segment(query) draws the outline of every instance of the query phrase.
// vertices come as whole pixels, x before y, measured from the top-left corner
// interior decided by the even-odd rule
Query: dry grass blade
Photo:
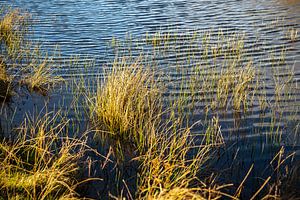
[[[237,190],[236,191],[234,196],[239,197],[240,197],[240,196],[242,189],[243,185],[250,174],[254,166],[253,164],[252,164],[246,175],[243,180],[240,184]]]

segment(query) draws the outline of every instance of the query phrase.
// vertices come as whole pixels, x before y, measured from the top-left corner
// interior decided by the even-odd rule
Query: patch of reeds
[[[16,9],[13,10],[9,9],[1,9],[0,13],[1,17],[0,24],[0,36],[1,46],[4,45],[6,46],[5,50],[2,47],[1,50],[6,52],[8,56],[14,57],[19,55],[21,49],[24,42],[24,37],[26,33],[28,30],[28,17],[29,17],[28,13],[21,12],[20,10]]]
[[[214,142],[206,145],[205,142],[199,141],[199,135],[194,134],[191,132],[191,128],[183,128],[180,119],[171,118],[159,129],[148,129],[155,137],[145,153],[138,158],[141,162],[140,170],[138,176],[138,186],[137,199],[185,199],[189,198],[196,199],[207,199],[208,196],[215,197],[220,196],[221,192],[217,189],[209,191],[206,190],[209,186],[205,184],[198,178],[206,162],[210,157],[211,147],[216,144],[220,145],[221,143]],[[217,134],[221,134],[218,131]]]
[[[30,64],[27,67],[28,72],[25,76],[21,81],[22,84],[24,84],[28,87],[29,91],[35,91],[43,95],[47,95],[48,91],[60,82],[64,81],[62,80],[64,79],[59,76],[55,75],[53,75],[53,67],[51,66],[51,62],[49,59],[45,58],[44,60],[40,62],[37,60],[32,60]]]
[[[255,71],[250,61],[246,66],[242,67],[237,67],[235,63],[224,69],[218,77],[216,77],[217,89],[216,94],[215,105],[218,105],[219,108],[224,108],[228,109],[228,103],[231,103],[232,107],[236,110],[247,109],[251,92],[251,86],[255,77]],[[208,82],[203,84],[209,84]]]
[[[40,46],[33,47],[36,46],[29,45],[29,41],[25,37],[30,27],[29,24],[29,14],[22,12],[17,9],[13,10],[9,9],[2,9],[0,13],[1,18],[0,21],[0,37],[1,57],[0,76],[1,98],[6,98],[11,92],[9,83],[13,83],[15,85],[26,85],[30,92],[35,91],[44,95],[46,95],[51,88],[58,82],[62,81],[61,77],[54,75],[53,71],[52,62],[45,53],[41,52]]]
[[[44,117],[34,120],[28,117],[20,128],[18,140],[13,141],[5,140],[0,143],[0,197],[7,199],[76,199],[78,196],[75,190],[79,183],[75,178],[78,171],[78,166],[79,160],[84,154],[86,145],[84,140],[69,138],[65,133],[68,124],[67,120],[60,119],[59,114],[48,113]]]
[[[121,59],[121,63],[116,61],[113,65],[111,70],[105,77],[103,82],[99,83],[96,95],[89,98],[88,99],[91,117],[97,125],[99,134],[104,138],[110,138],[117,142],[118,147],[120,142],[133,145],[137,149],[141,150],[146,146],[149,141],[148,131],[147,130],[149,123],[153,124],[161,110],[161,102],[159,89],[153,73],[148,69],[143,68],[142,64],[137,60],[130,64],[125,59]]]

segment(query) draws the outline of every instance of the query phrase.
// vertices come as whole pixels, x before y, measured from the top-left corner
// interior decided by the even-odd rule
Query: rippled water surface
[[[161,69],[166,69],[169,73],[168,81],[174,84],[165,92],[175,94],[183,92],[179,78],[190,79],[194,67],[200,63],[205,67],[209,68],[209,64],[204,65],[202,48],[204,47],[203,40],[179,40],[173,44],[170,44],[171,48],[160,54],[148,46],[141,38],[145,38],[145,35],[152,35],[158,32],[166,32],[191,38],[194,32],[202,36],[208,31],[212,36],[209,42],[214,45],[220,30],[229,35],[242,35],[244,42],[243,57],[247,60],[252,60],[254,66],[262,69],[264,75],[263,82],[257,84],[266,88],[266,95],[272,101],[275,85],[272,74],[274,67],[273,57],[279,59],[284,52],[284,64],[276,66],[278,80],[285,80],[292,71],[294,77],[289,81],[293,84],[292,91],[288,94],[292,97],[281,107],[284,114],[276,123],[283,135],[284,140],[282,142],[288,150],[294,150],[299,154],[300,149],[299,145],[300,91],[299,85],[300,75],[300,44],[299,35],[293,42],[290,38],[291,30],[300,30],[300,0],[230,0],[226,1],[218,0],[209,1],[199,0],[59,0],[46,1],[42,0],[16,0],[14,1],[1,1],[0,4],[25,9],[31,13],[35,22],[33,39],[42,43],[44,49],[52,49],[58,46],[61,55],[57,60],[68,60],[70,56],[78,55],[78,65],[73,68],[59,68],[58,73],[68,80],[83,74],[86,80],[90,80],[102,74],[102,68],[106,63],[110,63],[116,55],[120,56],[139,55],[142,51],[147,54],[155,54],[150,63],[155,61],[156,65]],[[258,103],[254,103],[250,112],[240,118],[239,127],[235,129],[236,120],[233,111],[229,111],[224,114],[219,114],[220,121],[224,138],[236,145],[232,148],[237,156],[228,160],[238,160],[237,167],[242,162],[265,161],[270,159],[266,146],[273,145],[266,143],[266,136],[271,132],[272,112],[261,117],[261,110]],[[194,105],[194,120],[203,120],[203,110],[206,105],[200,101]],[[92,69],[84,69],[84,64],[91,61],[96,64]],[[62,101],[62,97],[58,94],[51,99],[56,103]],[[120,42],[118,49],[112,45],[112,38]],[[63,94],[67,100],[71,91],[63,90]],[[224,58],[220,58],[216,68],[220,67]],[[208,56],[208,63],[213,63],[213,58]],[[193,52],[193,58],[188,58],[191,54],[186,52]],[[186,70],[177,70],[177,66]],[[136,46],[130,44],[133,40]],[[213,111],[208,116],[214,116]],[[237,143],[236,137],[241,138]],[[262,149],[265,153],[261,153]]]

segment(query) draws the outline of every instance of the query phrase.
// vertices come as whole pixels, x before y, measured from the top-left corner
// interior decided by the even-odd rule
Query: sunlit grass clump
[[[96,95],[94,98],[90,98],[90,107],[92,119],[94,119],[102,136],[106,137],[107,136],[123,143],[130,143],[136,147],[141,148],[147,144],[149,138],[145,135],[147,132],[146,128],[147,124],[155,122],[157,115],[161,109],[160,94],[158,89],[157,82],[154,78],[154,76],[150,70],[144,69],[139,61],[129,64],[124,58],[121,63],[116,62],[113,64],[112,71],[108,73],[103,82],[98,87]]]
[[[28,118],[24,123],[20,130],[20,135],[16,141],[1,141],[0,146],[0,198],[9,199],[34,199],[38,200],[47,199],[64,199],[77,197],[75,189],[78,183],[75,178],[78,168],[78,163],[84,152],[85,142],[69,138],[63,134],[68,122],[63,120],[57,124],[58,115],[48,114],[38,120],[31,120]]]
[[[225,195],[216,189],[206,190],[211,186],[204,183],[199,177],[205,167],[205,163],[210,159],[212,147],[215,145],[222,145],[217,141],[211,141],[211,143],[205,143],[205,137],[201,137],[191,132],[191,128],[184,128],[179,120],[174,118],[164,123],[165,125],[156,130],[153,128],[149,130],[155,137],[145,153],[138,158],[141,160],[140,172],[139,174],[137,199],[206,199],[209,197],[215,197]],[[215,137],[221,137],[220,132],[215,132]],[[219,125],[214,125],[216,129]]]
[[[41,62],[37,62],[37,60],[33,60],[27,67],[29,71],[29,73],[20,81],[28,87],[29,91],[35,91],[44,95],[46,95],[50,89],[58,83],[64,81],[62,80],[64,79],[59,76],[53,75],[53,68],[49,60],[46,59]]]
[[[19,55],[21,47],[24,41],[24,37],[26,33],[28,30],[28,15],[29,14],[20,12],[20,10],[16,9],[15,10],[5,9],[2,8],[0,11],[1,18],[0,23],[0,42],[6,46],[6,53],[10,56],[15,56]]]
[[[51,64],[52,60],[43,52],[41,51],[40,47],[35,44],[31,45],[29,40],[26,38],[29,28],[29,15],[17,9],[13,10],[3,8],[0,12],[0,50],[1,48],[0,57],[1,55],[0,64],[0,85],[1,89],[0,98],[6,100],[11,92],[10,82],[14,85],[26,85],[30,92],[34,91],[46,95],[51,88],[58,82],[62,81],[62,77],[54,75],[53,70],[54,68]]]

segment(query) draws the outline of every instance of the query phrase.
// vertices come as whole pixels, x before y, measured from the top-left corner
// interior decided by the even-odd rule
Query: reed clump
[[[149,141],[148,133],[145,129],[149,123],[153,124],[160,113],[161,107],[161,102],[159,89],[153,73],[150,70],[144,69],[139,60],[137,60],[131,64],[127,63],[126,59],[122,59],[121,63],[115,62],[112,67],[112,71],[107,75],[102,84],[98,86],[97,92],[95,97],[90,97],[89,100],[90,113],[91,117],[97,125],[100,135],[104,138],[108,138],[112,139],[118,143],[128,143],[134,145],[136,149],[140,150],[146,146]]]
[[[26,85],[30,92],[35,91],[43,95],[46,95],[50,89],[57,83],[62,81],[62,77],[54,75],[50,59],[40,51],[40,47],[29,45],[29,41],[25,37],[29,30],[29,14],[24,13],[17,9],[13,10],[7,9],[2,9],[0,12],[0,34],[1,60],[0,69],[0,73],[1,98],[6,98],[11,92],[10,82],[16,85]]]
[[[146,153],[139,157],[141,161],[138,183],[137,199],[207,199],[211,196],[211,199],[227,195],[215,187],[215,189],[208,190],[207,188],[211,187],[198,178],[205,166],[206,162],[210,159],[212,146],[223,144],[212,143],[207,145],[202,142],[197,141],[197,136],[199,141],[199,135],[194,134],[191,132],[191,128],[183,128],[180,121],[173,119],[164,126],[162,130],[156,130],[152,129],[155,139],[148,148]]]
[[[31,91],[35,91],[43,95],[47,95],[48,91],[52,88],[57,84],[63,81],[63,78],[59,76],[53,75],[53,69],[51,66],[51,62],[47,58],[40,63],[35,60],[32,61],[27,67],[29,73],[25,75],[25,77],[20,81],[25,85],[26,85],[30,92]]]
[[[0,198],[9,199],[75,199],[78,197],[75,190],[79,182],[74,178],[79,168],[78,163],[85,151],[85,141],[78,139],[71,139],[63,134],[68,122],[63,120],[56,124],[59,118],[59,114],[48,113],[43,117],[35,121],[27,118],[24,123],[20,128],[19,136],[17,140],[13,141],[1,141],[0,146]]]
[[[29,14],[27,13],[23,13],[18,9],[13,10],[7,9],[1,9],[0,14],[2,16],[0,22],[0,36],[1,46],[3,45],[7,46],[5,50],[7,54],[8,55],[12,57],[18,56],[22,48],[22,44],[24,44],[24,37],[25,35],[28,31],[28,22]]]

